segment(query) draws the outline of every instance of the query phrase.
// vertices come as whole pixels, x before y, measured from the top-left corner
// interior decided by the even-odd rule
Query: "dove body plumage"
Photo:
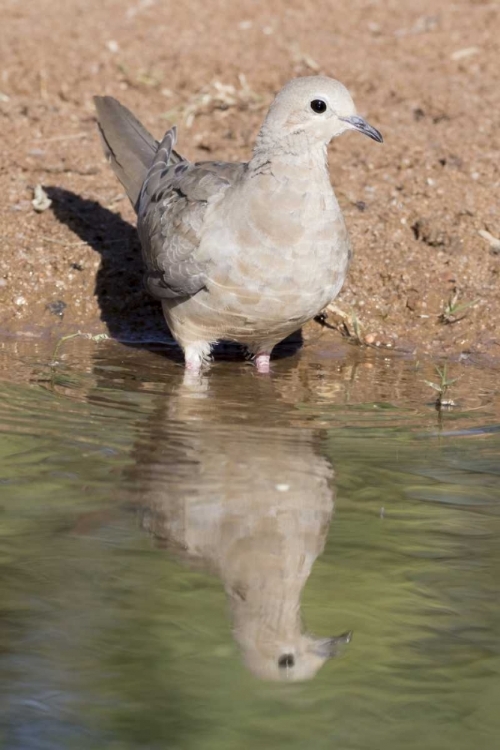
[[[255,357],[259,371],[268,371],[271,348],[320,312],[340,292],[346,274],[351,252],[346,226],[329,178],[325,148],[331,138],[350,128],[360,130],[380,141],[381,135],[356,114],[350,95],[342,85],[324,76],[292,80],[276,97],[257,139],[252,160],[247,163],[203,162],[192,164],[175,152],[176,129],[169,130],[159,145],[123,106],[109,97],[96,98],[100,129],[106,154],[138,213],[138,231],[146,267],[145,284],[151,294],[161,300],[165,317],[172,334],[184,351],[187,369],[198,370],[209,357],[212,345],[219,340],[233,340],[245,345]],[[330,117],[322,117],[310,107],[325,101]],[[127,145],[135,160],[130,169],[134,172],[127,183]],[[120,141],[122,117],[129,130]],[[142,181],[135,173],[142,170]]]

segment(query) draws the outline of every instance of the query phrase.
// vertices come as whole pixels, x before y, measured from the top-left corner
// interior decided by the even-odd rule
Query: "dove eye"
[[[278,665],[280,669],[289,668],[294,666],[295,662],[295,660],[293,654],[283,654],[278,660]]]
[[[313,111],[318,114],[324,113],[326,111],[327,107],[326,103],[322,100],[320,99],[316,99],[312,101],[311,100],[310,106]]]

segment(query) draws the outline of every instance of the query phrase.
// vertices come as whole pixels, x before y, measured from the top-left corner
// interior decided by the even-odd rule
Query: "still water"
[[[0,344],[0,742],[1,750],[217,750],[252,749],[467,750],[500,746],[500,403],[497,372],[460,361],[450,367],[455,408],[440,415],[432,405],[433,391],[424,381],[438,379],[431,363],[317,345],[275,362],[272,377],[258,376],[245,362],[218,362],[205,379],[185,382],[180,366],[167,353],[77,339],[67,342],[51,366],[53,343],[10,339]]]

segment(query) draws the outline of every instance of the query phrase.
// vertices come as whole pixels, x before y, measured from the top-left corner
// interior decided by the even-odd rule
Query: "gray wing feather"
[[[148,172],[140,194],[138,208],[138,226],[146,267],[146,285],[150,293],[157,298],[164,299],[192,296],[205,287],[209,263],[197,261],[196,252],[199,246],[206,209],[209,202],[214,200],[242,175],[246,164],[229,164],[218,162],[191,163],[181,157],[174,163],[172,157],[177,132],[173,129],[168,131],[159,146],[154,160]]]

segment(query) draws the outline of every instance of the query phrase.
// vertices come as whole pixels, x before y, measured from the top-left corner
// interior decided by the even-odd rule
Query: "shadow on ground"
[[[52,201],[52,209],[57,219],[68,227],[83,241],[90,245],[101,256],[101,263],[96,277],[95,292],[103,321],[106,325],[111,336],[133,346],[157,349],[158,345],[163,343],[162,354],[177,361],[182,361],[182,356],[167,328],[159,303],[148,295],[144,288],[142,279],[144,270],[139,240],[136,229],[118,215],[92,200],[86,199],[66,189],[46,186],[45,190]],[[302,344],[302,335],[297,332],[284,341],[275,351],[274,359],[293,355]],[[242,359],[242,348],[233,344],[218,345],[216,352],[217,358]]]
[[[127,340],[140,341],[151,340],[163,342],[172,342],[162,314],[160,305],[148,295],[143,286],[143,264],[138,236],[135,227],[95,201],[86,199],[70,191],[57,187],[47,187],[46,191],[52,201],[52,208],[58,220],[69,227],[79,238],[88,244],[100,255],[101,263],[96,276],[95,291],[102,319],[112,337]]]

